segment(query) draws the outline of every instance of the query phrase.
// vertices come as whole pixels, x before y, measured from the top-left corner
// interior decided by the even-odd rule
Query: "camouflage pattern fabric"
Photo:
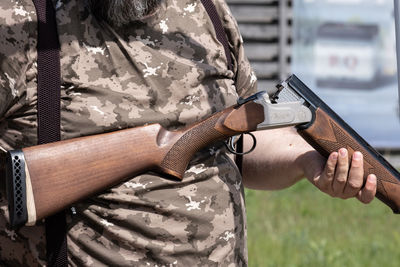
[[[215,3],[226,30],[234,61],[234,71],[228,70],[223,47],[218,41],[211,21],[199,0],[165,0],[157,12],[144,20],[121,28],[112,28],[92,15],[86,1],[70,0],[53,1],[56,11],[61,47],[62,90],[61,95],[61,121],[62,139],[96,134],[151,123],[159,123],[172,130],[200,120],[235,103],[238,96],[247,96],[255,91],[256,79],[245,56],[237,26],[225,2],[219,0]],[[70,266],[242,266],[247,264],[246,229],[243,188],[238,170],[220,143],[196,153],[181,182],[173,181],[154,173],[143,174],[76,205],[77,215],[68,215],[68,245]],[[36,144],[36,95],[37,53],[36,49],[37,29],[34,5],[30,0],[0,1],[0,152]],[[7,224],[8,211],[4,193],[2,193],[0,203],[0,263],[11,266],[45,266],[45,243],[43,223],[13,231]]]

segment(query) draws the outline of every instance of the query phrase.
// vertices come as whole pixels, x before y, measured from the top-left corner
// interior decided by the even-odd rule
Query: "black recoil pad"
[[[26,181],[25,162],[24,155],[22,150],[12,150],[7,153],[6,162],[6,184],[7,196],[9,212],[10,224],[12,228],[15,228],[23,225],[27,222],[28,218],[26,198]]]

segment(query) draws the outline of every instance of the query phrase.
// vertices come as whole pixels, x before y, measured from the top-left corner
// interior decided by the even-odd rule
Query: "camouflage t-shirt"
[[[242,41],[236,23],[223,0],[217,0],[215,4],[227,34],[233,59],[233,71],[229,70],[223,46],[218,40],[212,23],[200,0],[165,0],[156,13],[141,21],[119,28],[113,28],[93,17],[86,1],[70,0],[54,0],[61,46],[61,135],[63,139],[96,134],[151,123],[159,123],[169,129],[175,129],[200,120],[235,103],[238,96],[247,96],[255,91],[255,77],[244,54]],[[148,173],[132,178],[124,183],[76,205],[77,215],[67,215],[69,264],[75,266],[180,266],[247,265],[247,257],[243,188],[238,170],[220,143],[198,152],[191,162],[181,182],[170,180],[154,173]],[[37,19],[33,3],[28,0],[0,1],[0,152],[36,144],[37,62]],[[2,264],[25,266],[45,265],[45,244],[43,224],[11,231],[6,222],[8,214],[6,201],[2,195],[0,205],[0,255]]]

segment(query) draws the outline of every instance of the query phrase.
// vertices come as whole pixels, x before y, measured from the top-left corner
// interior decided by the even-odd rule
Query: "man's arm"
[[[334,197],[338,197],[344,199],[356,196],[362,203],[368,203],[373,200],[376,192],[376,179],[375,175],[369,175],[365,185],[363,188],[363,162],[361,153],[355,152],[351,162],[351,167],[349,166],[347,158],[347,150],[343,148],[336,152],[331,153],[327,161],[298,135],[293,128],[283,128],[274,130],[260,131],[255,133],[257,140],[257,145],[255,151],[243,157],[243,182],[246,187],[254,189],[269,190],[273,190],[282,189],[290,186],[305,177],[313,184],[322,191]],[[251,140],[245,137],[244,145],[245,149],[251,146]]]

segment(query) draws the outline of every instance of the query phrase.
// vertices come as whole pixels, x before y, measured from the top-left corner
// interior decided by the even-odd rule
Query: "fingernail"
[[[360,160],[362,156],[363,155],[359,152],[354,152],[353,157],[353,159],[358,160]]]
[[[332,159],[335,160],[338,158],[338,154],[336,153],[332,153],[331,156]]]
[[[372,174],[372,176],[371,174],[368,178],[368,181],[371,183],[376,183],[377,178],[376,177],[376,176]]]
[[[347,150],[345,149],[341,149],[340,148],[339,153],[341,157],[345,157],[347,154]]]

